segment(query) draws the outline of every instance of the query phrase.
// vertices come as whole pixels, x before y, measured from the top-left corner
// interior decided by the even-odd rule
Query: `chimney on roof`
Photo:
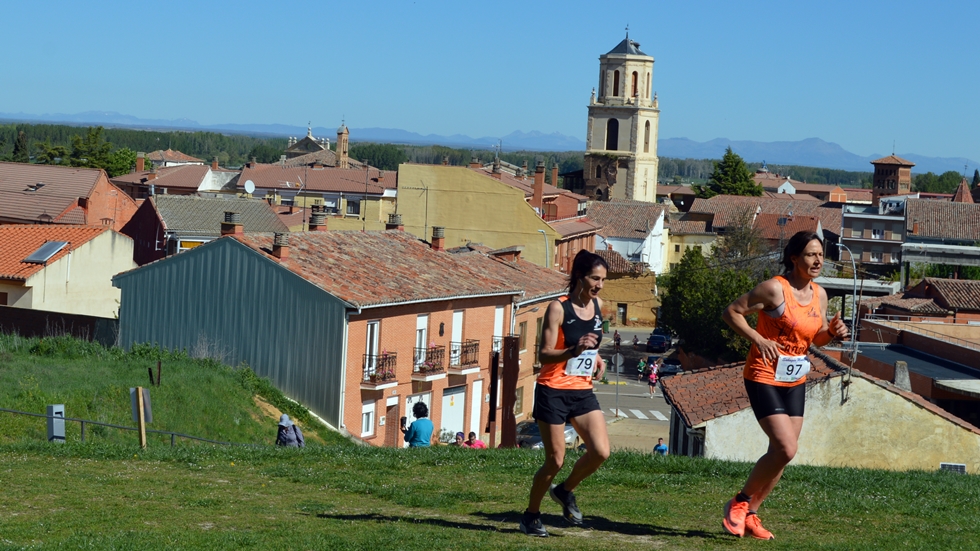
[[[469,167],[472,168],[479,168],[482,166],[480,162],[478,157],[474,156],[473,156],[470,163]]]
[[[558,187],[558,177],[559,179],[558,170],[558,166],[556,161],[552,166],[551,173],[551,185],[557,187]]]
[[[315,160],[312,164],[312,168],[316,169],[320,169],[324,168],[324,167],[323,163],[319,160]]]
[[[442,161],[442,165],[444,166],[448,166],[449,164],[449,157],[448,155],[444,155]]]
[[[432,231],[431,248],[437,251],[445,251],[444,243],[445,245],[445,228],[438,226],[434,226]]]
[[[219,157],[215,156],[212,161],[211,168],[213,170],[217,170],[219,167],[219,163],[218,158]]]
[[[288,258],[289,254],[288,239],[288,234],[282,233],[275,233],[274,237],[272,253],[275,257],[281,260]]]
[[[401,214],[393,213],[389,215],[388,221],[386,224],[386,230],[393,230],[404,231],[404,226],[402,222],[402,218]]]
[[[309,223],[309,231],[327,231],[328,227],[327,228],[326,214],[323,212],[312,212]]]
[[[522,163],[522,165],[520,170],[517,176],[519,176],[522,180],[526,178],[526,176],[528,173],[528,164],[526,158]]]
[[[535,169],[533,185],[533,192],[531,204],[542,216],[543,214],[543,202],[544,180],[544,175],[545,169],[543,160],[538,160]]]
[[[908,369],[907,362],[903,361],[896,361],[894,365],[894,377],[893,382],[898,388],[907,392],[911,392],[910,378]]]
[[[606,246],[606,250],[612,251],[613,250],[613,246],[612,243],[608,242],[607,242]]]
[[[254,155],[252,158],[251,156],[251,161],[245,165],[249,168],[255,168],[257,165],[257,159]]]
[[[379,170],[378,173],[377,180],[379,184],[383,182],[384,180],[384,172],[383,170]]]
[[[280,166],[284,166],[286,161],[287,157],[285,154],[281,154],[280,157],[279,162],[280,160]]]
[[[523,248],[519,246],[517,247],[510,247],[504,250],[492,251],[489,254],[494,257],[509,262],[517,262],[520,258],[521,253]]]
[[[137,154],[135,170],[137,172],[143,172],[145,169],[145,152],[138,152]]]
[[[154,166],[149,172],[146,177],[146,181],[151,181],[156,179],[157,178],[156,167]]]
[[[499,158],[495,158],[493,162],[492,169],[492,176],[497,179],[501,179],[501,167],[500,163]]]
[[[243,235],[243,226],[241,222],[241,214],[236,212],[224,211],[224,220],[221,224],[221,236],[232,235]]]

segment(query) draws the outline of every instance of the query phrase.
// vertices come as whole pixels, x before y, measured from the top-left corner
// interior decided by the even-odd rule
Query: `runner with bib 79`
[[[752,343],[743,374],[748,396],[758,422],[769,439],[768,451],[758,460],[741,490],[724,508],[723,528],[737,537],[749,536],[759,539],[774,539],[773,534],[763,527],[756,512],[782,476],[784,468],[795,456],[803,424],[806,376],[810,369],[807,352],[811,344],[823,346],[836,339],[845,339],[849,331],[838,314],[827,322],[827,293],[812,281],[820,275],[824,260],[822,239],[816,233],[800,231],[790,239],[783,254],[784,273],[761,283],[729,305],[723,313],[724,322]],[[746,315],[758,312],[758,326],[753,329],[746,320]]]

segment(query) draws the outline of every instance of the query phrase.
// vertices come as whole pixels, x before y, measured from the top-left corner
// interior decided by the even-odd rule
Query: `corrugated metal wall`
[[[335,427],[341,427],[341,408],[345,303],[233,239],[221,239],[167,259],[118,276],[113,283],[122,290],[120,310],[120,344],[128,349],[135,343],[150,342],[168,349],[185,349],[192,353],[199,346],[211,346],[224,353],[225,362],[235,366],[244,361],[259,375],[268,378],[289,397],[303,404]]]

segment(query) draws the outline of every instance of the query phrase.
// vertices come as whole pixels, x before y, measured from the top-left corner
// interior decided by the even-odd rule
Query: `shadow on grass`
[[[521,514],[517,513],[508,514],[475,512],[470,515],[498,525],[476,523],[440,518],[421,518],[371,513],[372,514],[337,514],[321,513],[316,515],[317,518],[350,521],[373,522],[403,522],[448,528],[464,529],[478,531],[490,531],[502,533],[519,533],[518,524]],[[650,536],[698,538],[711,540],[719,538],[719,534],[697,530],[683,530],[646,524],[639,524],[609,520],[603,517],[587,516],[585,524],[581,529],[615,533],[632,536]],[[542,521],[546,527],[558,527],[566,529],[576,529],[565,522],[560,515],[542,514]],[[500,528],[499,524],[510,525],[506,528]],[[552,536],[562,537],[561,535],[552,533]]]

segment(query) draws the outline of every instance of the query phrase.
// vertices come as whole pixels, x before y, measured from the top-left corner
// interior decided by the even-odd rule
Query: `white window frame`
[[[873,227],[872,232],[872,239],[879,240],[883,239],[884,237],[884,230],[882,229],[874,229]]]
[[[880,251],[869,251],[869,262],[883,262],[883,253]]]
[[[369,437],[375,435],[376,409],[376,405],[375,401],[362,402],[362,414],[361,437]]]
[[[366,329],[366,343],[365,354],[368,355],[369,369],[369,373],[374,373],[377,367],[377,363],[380,329],[380,321],[376,320],[367,322]]]

